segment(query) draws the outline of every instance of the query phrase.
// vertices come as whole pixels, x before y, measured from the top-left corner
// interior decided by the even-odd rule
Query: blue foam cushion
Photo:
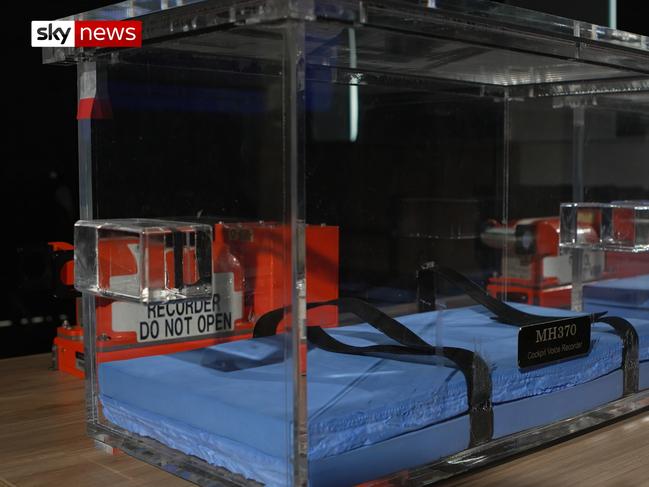
[[[591,299],[616,303],[619,305],[631,306],[649,309],[649,275],[640,275],[631,277],[615,279],[602,280],[584,284],[583,291],[584,299]]]
[[[101,364],[98,371],[101,395],[159,415],[175,419],[191,426],[252,447],[264,454],[281,457],[286,454],[289,432],[286,381],[290,375],[285,362],[280,362],[288,337],[282,335],[261,339],[232,342],[194,351]],[[332,353],[312,348],[308,353],[309,454],[312,459],[323,458],[382,441],[463,414],[467,409],[466,383],[462,374],[452,367]],[[488,363],[492,372],[494,404],[503,403],[565,389],[600,377],[620,367],[622,350],[621,341],[603,323],[593,327],[591,352],[588,356],[528,371],[518,370],[516,354],[517,328],[495,323],[481,307],[475,307],[405,316],[397,319],[432,344],[460,347],[477,351]],[[368,325],[363,324],[329,330],[337,339],[353,345],[391,343],[388,339]],[[521,306],[534,312],[550,316],[565,315],[566,311]],[[242,365],[243,369],[227,368],[228,357]]]
[[[649,274],[625,278],[604,280],[589,283],[584,285],[583,289],[584,309],[591,312],[606,311],[613,314],[629,318],[649,319]]]
[[[469,443],[469,420],[466,414],[377,443],[361,447],[336,455],[309,461],[309,485],[313,487],[339,487],[358,484],[397,471],[418,466],[465,449]],[[269,487],[278,487],[289,484],[289,465],[285,458],[275,457],[261,453],[254,448],[190,426],[180,421],[143,410],[106,397],[103,401],[105,415],[113,423],[137,434],[154,438],[171,447],[265,484]],[[622,390],[622,372],[618,370],[607,375],[569,389],[501,404],[494,406],[494,438],[580,414],[621,396]],[[641,364],[640,377],[649,377],[649,365]]]

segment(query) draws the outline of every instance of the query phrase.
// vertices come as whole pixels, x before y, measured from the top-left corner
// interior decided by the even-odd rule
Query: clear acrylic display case
[[[649,352],[642,337],[649,327],[643,276],[649,274],[646,200],[649,195],[649,40],[643,36],[480,0],[251,0],[130,0],[68,19],[136,19],[143,21],[142,49],[45,48],[44,62],[78,66],[80,214],[75,243],[76,286],[82,292],[89,433],[96,439],[201,485],[349,485],[377,480],[377,485],[424,484],[530,449],[649,405]],[[524,353],[526,329],[537,342],[571,334],[574,325],[580,340]]]

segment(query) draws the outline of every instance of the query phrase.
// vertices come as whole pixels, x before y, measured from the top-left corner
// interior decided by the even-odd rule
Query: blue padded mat
[[[584,309],[590,312],[607,311],[613,314],[629,318],[639,318],[649,319],[649,274],[625,278],[604,280],[584,284],[583,291]]]
[[[141,418],[148,418],[152,424],[166,425],[169,431],[191,431],[192,448],[203,448],[193,454],[219,465],[245,458],[250,460],[228,468],[274,485],[281,485],[286,466],[287,422],[285,380],[288,372],[281,360],[284,336],[228,343],[200,350],[102,364],[99,369],[100,389],[107,419],[132,431],[157,438],[170,445],[172,435],[141,426]],[[465,380],[457,370],[439,364],[400,362],[378,358],[335,354],[312,348],[308,354],[309,459],[314,466],[355,452],[444,423],[449,436],[429,440],[441,445],[437,457],[463,449],[468,441],[466,419],[467,401]],[[492,372],[496,435],[503,435],[572,415],[619,397],[621,393],[621,378],[613,372],[620,367],[622,348],[620,339],[604,324],[593,325],[592,350],[588,356],[540,368],[521,372],[516,365],[516,328],[496,323],[479,307],[401,316],[399,320],[432,344],[465,348],[477,351],[488,363]],[[339,340],[355,345],[391,342],[367,324],[329,330]],[[611,380],[562,404],[560,400],[546,403],[547,398],[562,391],[571,393],[596,381]],[[193,438],[217,439],[248,453],[233,455],[218,455],[225,447],[211,449]],[[565,315],[567,311],[520,306],[537,314]],[[634,322],[641,336],[649,336],[649,321]],[[526,398],[535,398],[542,407],[524,406]],[[521,410],[511,408],[521,402]]]
[[[341,487],[367,481],[400,470],[418,466],[466,449],[469,441],[469,416],[462,415],[457,417],[374,444],[360,447],[341,454],[309,461],[310,485],[314,487]],[[139,435],[150,437],[180,451],[273,487],[287,485],[288,464],[285,457],[275,457],[262,453],[254,448],[161,415],[156,414],[104,397],[103,401],[105,415],[111,422]],[[494,406],[495,438],[573,416],[619,398],[622,392],[622,373],[618,370],[605,376],[569,389]],[[643,363],[641,374],[649,377],[649,367]]]

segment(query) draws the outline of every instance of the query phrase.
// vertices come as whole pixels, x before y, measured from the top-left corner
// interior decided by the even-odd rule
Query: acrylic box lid
[[[485,24],[505,26],[517,26],[539,33],[578,38],[591,42],[595,41],[645,51],[649,50],[648,37],[590,23],[485,0],[396,0],[390,1],[324,0],[126,0],[110,5],[66,17],[59,20],[120,20],[138,18],[155,14],[169,14],[166,18],[173,21],[168,25],[169,33],[195,30],[206,27],[210,22],[209,17],[225,11],[229,12],[228,21],[258,22],[275,19],[279,14],[298,18],[302,13],[305,18],[336,18],[350,20],[356,16],[365,16],[375,9],[404,13],[408,15],[430,13],[455,15],[455,20],[471,18]],[[178,22],[191,18],[186,14],[193,14],[193,21],[183,24]],[[211,23],[220,23],[218,19],[213,18]]]
[[[143,44],[198,35],[210,31],[226,31],[239,28],[257,28],[279,20],[293,18],[319,24],[315,40],[327,38],[327,29],[340,29],[341,23],[365,32],[365,38],[358,42],[358,48],[375,55],[386,49],[382,33],[395,32],[436,39],[427,51],[399,53],[403,59],[427,56],[426,65],[431,66],[430,56],[434,55],[434,77],[501,86],[523,85],[527,86],[579,80],[633,80],[649,76],[649,38],[601,26],[483,0],[352,0],[129,0],[72,16],[62,20],[107,20],[138,19],[143,21]],[[44,48],[43,54],[45,63],[73,63],[91,56],[96,51],[71,48]],[[389,71],[393,66],[359,66],[359,70],[384,69]],[[426,74],[417,67],[412,75]],[[374,41],[372,36],[381,37],[382,42]],[[358,59],[365,59],[359,50]],[[485,72],[485,65],[494,68]],[[402,64],[398,69],[405,72]]]

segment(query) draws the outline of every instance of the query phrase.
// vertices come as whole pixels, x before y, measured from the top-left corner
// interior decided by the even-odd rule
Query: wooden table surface
[[[93,442],[85,436],[83,382],[62,373],[48,370],[51,361],[48,354],[28,357],[0,360],[0,487],[64,486],[117,486],[187,486],[191,484],[123,454],[113,456],[94,448]],[[649,413],[644,413],[593,432],[497,466],[444,482],[440,487],[492,487],[605,486],[626,487],[649,486]]]

